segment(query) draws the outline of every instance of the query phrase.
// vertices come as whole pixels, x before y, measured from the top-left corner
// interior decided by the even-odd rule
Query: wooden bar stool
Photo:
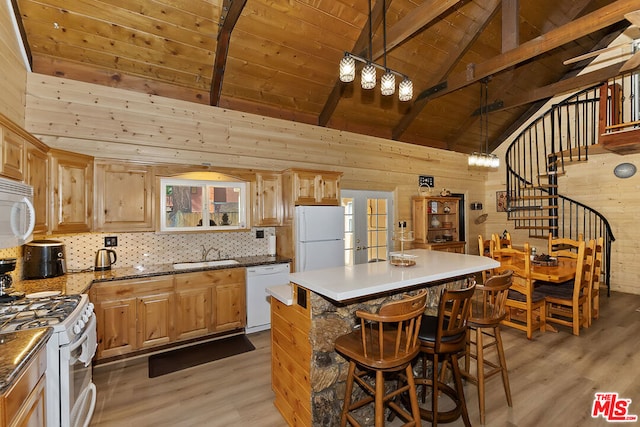
[[[374,401],[375,413],[375,427],[384,426],[384,408],[389,407],[407,422],[403,426],[419,426],[421,422],[411,362],[419,353],[418,333],[426,305],[427,291],[423,290],[416,295],[382,305],[377,314],[359,310],[355,314],[360,320],[360,328],[338,338],[335,343],[335,350],[349,360],[349,367],[345,395],[341,417],[341,426],[352,425],[357,426],[361,425],[350,412]],[[402,381],[397,381],[398,389],[385,394],[385,373],[403,373]],[[411,414],[395,401],[398,395],[409,392],[411,407]],[[366,393],[364,398],[352,403],[352,394],[354,382]],[[365,378],[375,371],[375,382],[372,384]]]
[[[465,350],[468,322],[471,306],[471,300],[475,290],[475,283],[469,287],[457,290],[443,289],[441,294],[437,316],[424,315],[420,329],[419,336],[422,361],[423,377],[414,379],[417,386],[422,385],[423,399],[428,385],[432,388],[431,410],[420,408],[421,417],[431,422],[434,427],[440,422],[446,423],[451,422],[462,416],[465,426],[471,426],[466,406],[460,370],[458,364],[458,354]],[[439,378],[438,368],[440,361],[444,370],[448,362],[451,363],[455,388],[451,387]],[[448,411],[438,411],[439,392],[448,395],[455,404],[455,408]],[[433,364],[430,378],[426,376],[427,368],[426,359],[430,359]]]
[[[512,407],[512,402],[505,357],[502,340],[500,333],[500,323],[506,316],[505,304],[510,286],[511,288],[513,271],[507,270],[500,274],[492,276],[482,285],[477,285],[475,294],[473,299],[472,310],[469,320],[469,327],[465,355],[464,369],[461,373],[467,380],[477,385],[480,417],[481,424],[485,424],[485,380],[497,374],[501,374],[508,406]],[[484,350],[493,346],[497,351],[497,360],[489,360],[485,358]],[[476,359],[476,366],[475,375],[471,375],[470,362],[471,358]],[[476,348],[472,353],[472,346]]]

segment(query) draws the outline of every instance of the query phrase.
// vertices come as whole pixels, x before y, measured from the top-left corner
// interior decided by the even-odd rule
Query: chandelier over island
[[[413,82],[405,75],[387,67],[386,36],[386,9],[385,0],[383,0],[383,52],[384,64],[380,65],[372,61],[372,31],[371,8],[371,1],[369,0],[369,18],[368,22],[369,28],[369,58],[364,58],[350,52],[345,52],[345,55],[340,62],[340,80],[345,83],[353,82],[355,78],[356,66],[356,60],[365,64],[361,72],[361,87],[366,90],[375,88],[377,79],[376,72],[376,68],[384,71],[381,81],[381,95],[388,96],[395,94],[395,75],[402,78],[398,88],[398,96],[400,101],[410,101],[413,96]]]

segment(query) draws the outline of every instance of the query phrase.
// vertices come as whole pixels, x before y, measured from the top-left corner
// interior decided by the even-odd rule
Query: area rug
[[[148,363],[148,377],[152,378],[228,357],[251,351],[255,349],[253,345],[245,335],[238,335],[225,338],[174,350],[149,356]]]

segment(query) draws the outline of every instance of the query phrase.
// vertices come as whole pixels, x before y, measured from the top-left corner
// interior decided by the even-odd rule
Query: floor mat
[[[255,348],[245,335],[238,335],[221,339],[149,356],[148,364],[149,378],[156,377],[220,359],[254,350]]]

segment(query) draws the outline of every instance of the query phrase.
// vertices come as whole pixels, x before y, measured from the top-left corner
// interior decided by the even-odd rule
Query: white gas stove
[[[58,295],[36,294],[34,298],[25,298],[6,303],[0,303],[0,333],[11,332],[40,327],[52,327],[54,332],[47,346],[46,396],[47,406],[47,425],[51,427],[65,427],[88,426],[95,406],[96,391],[92,379],[91,361],[96,351],[96,323],[92,305],[86,294],[78,295]]]

